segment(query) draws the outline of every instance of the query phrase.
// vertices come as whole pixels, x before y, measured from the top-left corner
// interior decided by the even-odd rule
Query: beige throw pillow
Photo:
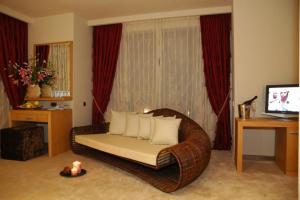
[[[127,136],[134,137],[138,137],[139,131],[139,118],[141,117],[145,118],[149,118],[154,114],[141,114],[127,113],[126,116],[126,126],[124,135]]]
[[[152,117],[150,123],[150,138],[148,139],[152,140],[154,134],[155,126],[155,119],[161,118],[166,119],[174,119],[177,117],[175,116],[167,117],[159,116],[155,116],[157,117]]]
[[[180,125],[181,119],[172,119],[160,118],[156,118],[158,119],[154,119],[155,123],[155,125],[153,137],[151,141],[152,144],[163,144],[174,145],[178,143],[178,130]]]
[[[124,134],[125,129],[126,125],[126,113],[124,112],[120,112],[112,110],[111,111],[111,119],[109,129],[109,133],[112,134],[117,134],[119,135]]]
[[[141,139],[150,139],[151,133],[151,120],[152,122],[154,118],[158,118],[156,117],[148,117],[140,116],[139,119],[139,129],[138,138]],[[157,117],[161,117],[163,116],[159,116]]]

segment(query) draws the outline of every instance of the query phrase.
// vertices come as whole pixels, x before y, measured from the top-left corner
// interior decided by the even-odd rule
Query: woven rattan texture
[[[187,185],[200,176],[209,163],[211,152],[210,140],[208,136],[198,124],[186,116],[176,111],[165,108],[151,111],[155,116],[175,116],[182,119],[179,130],[179,144],[164,149],[163,152],[168,151],[176,159],[176,163],[162,168],[154,169],[149,166],[138,163],[90,148],[75,142],[75,135],[84,134],[88,134],[103,133],[108,131],[109,125],[108,123],[104,123],[97,126],[76,127],[71,130],[71,139],[72,149],[74,153],[88,155],[99,159],[116,167],[120,168],[137,176],[164,192],[173,192]]]

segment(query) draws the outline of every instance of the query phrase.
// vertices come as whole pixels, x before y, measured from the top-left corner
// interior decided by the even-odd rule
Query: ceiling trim
[[[34,21],[34,19],[17,11],[14,10],[2,5],[1,3],[0,6],[0,12],[1,12],[7,15],[20,20],[28,23],[33,23]]]
[[[93,26],[109,24],[126,22],[135,21],[164,18],[175,17],[191,16],[196,15],[218,14],[225,13],[231,13],[232,11],[232,7],[230,6],[226,6],[222,7],[204,8],[197,9],[183,10],[177,11],[163,12],[146,14],[138,15],[123,16],[117,17],[98,19],[92,20],[88,20],[88,26]]]

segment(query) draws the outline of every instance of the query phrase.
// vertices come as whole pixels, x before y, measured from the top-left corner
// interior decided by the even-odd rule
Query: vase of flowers
[[[28,98],[39,98],[41,94],[41,89],[39,85],[31,84],[33,85],[29,85],[27,86],[26,95],[24,95]]]
[[[52,87],[49,85],[43,84],[41,88],[41,96],[44,97],[52,97]]]
[[[27,86],[26,97],[29,98],[36,98],[40,97],[41,93],[43,90],[41,92],[40,86],[45,85],[53,86],[55,82],[56,78],[55,71],[50,63],[45,61],[41,62],[35,57],[30,59],[29,58],[29,63],[25,62],[21,64],[16,63],[12,64],[10,61],[7,68],[9,76],[15,84],[19,84],[19,82],[22,82],[24,86],[25,85]],[[47,95],[48,97],[48,92]]]
[[[52,89],[55,83],[56,78],[55,73],[55,72],[52,68],[48,67],[47,68],[43,68],[40,74],[41,74],[40,84],[41,86],[41,96],[44,97],[52,97]]]

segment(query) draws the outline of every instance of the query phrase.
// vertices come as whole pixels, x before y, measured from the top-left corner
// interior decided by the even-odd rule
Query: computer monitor
[[[283,85],[266,85],[266,92],[265,113],[268,114],[285,114],[287,117],[290,113],[292,116],[296,116],[299,114],[300,108],[300,95],[299,84],[287,84]]]

